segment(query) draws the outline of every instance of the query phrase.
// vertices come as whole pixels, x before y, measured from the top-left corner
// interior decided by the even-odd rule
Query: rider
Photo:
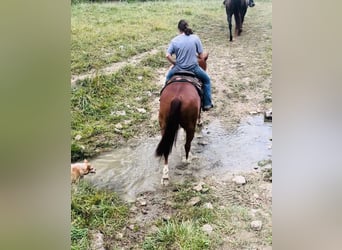
[[[170,80],[173,75],[178,71],[191,71],[202,81],[203,85],[203,110],[207,111],[214,107],[211,100],[211,84],[210,79],[207,73],[199,66],[198,61],[198,57],[203,58],[204,57],[202,43],[198,36],[193,33],[192,29],[188,27],[188,23],[184,20],[180,20],[178,24],[178,29],[180,34],[172,39],[167,50],[166,57],[173,66],[169,71],[166,76],[166,82]],[[176,61],[171,57],[174,53],[176,56]]]

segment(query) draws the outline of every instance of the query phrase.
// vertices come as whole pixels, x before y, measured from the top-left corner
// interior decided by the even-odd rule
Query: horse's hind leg
[[[229,41],[232,41],[233,37],[232,36],[232,14],[228,13],[228,10],[227,12],[227,18],[229,33]]]
[[[162,185],[167,186],[169,183],[169,170],[168,165],[164,165],[163,169],[163,173],[162,177],[161,182]]]
[[[197,126],[202,126],[203,125],[201,117],[201,114],[199,110],[199,112],[197,122]]]
[[[189,164],[189,154],[191,146],[191,143],[194,137],[195,132],[195,128],[190,128],[192,129],[187,129],[186,134],[186,142],[184,148],[185,148],[186,156],[186,160]]]
[[[169,183],[169,173],[168,162],[168,158],[167,156],[163,156],[165,157],[165,160],[163,168],[163,172],[161,182],[162,185],[167,186]]]
[[[240,11],[236,11],[238,12],[234,13],[235,23],[235,35],[238,36],[240,35],[242,31],[241,20],[241,15]]]

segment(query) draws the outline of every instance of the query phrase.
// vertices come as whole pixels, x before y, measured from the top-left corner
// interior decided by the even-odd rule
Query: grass
[[[221,1],[191,1],[163,1],[126,3],[128,2],[117,2],[97,4],[75,4],[71,6],[72,15],[71,22],[71,71],[74,76],[91,70],[95,72],[115,62],[122,62],[136,55],[157,49],[157,54],[148,54],[135,64],[125,66],[111,75],[99,75],[93,79],[78,80],[76,88],[72,88],[71,99],[71,160],[74,161],[92,157],[107,149],[119,146],[142,131],[150,135],[159,133],[157,122],[152,124],[149,103],[160,94],[156,84],[158,76],[158,69],[167,70],[168,64],[165,58],[165,50],[170,39],[178,33],[176,27],[180,17],[188,20],[191,26],[202,39],[204,47],[208,49],[218,43],[227,39],[227,30],[224,10]],[[271,63],[272,51],[270,47],[262,47],[265,43],[257,43],[253,40],[234,50],[227,60],[227,66],[235,57],[234,53],[238,53],[239,49],[252,48],[251,56],[240,62],[249,70],[240,72],[236,77],[231,75],[227,78],[227,83],[237,97],[245,96],[245,92],[258,87],[271,73],[271,66],[259,66]],[[271,8],[264,1],[257,4],[258,11],[249,11],[247,15],[254,22],[247,22],[248,30],[263,29],[272,23],[262,24],[266,16],[271,15]],[[249,77],[254,81],[246,85],[240,79]],[[242,44],[232,43],[232,48]],[[270,39],[270,36],[265,36],[260,39]],[[142,113],[137,110],[145,109],[146,113]]]
[[[171,38],[177,34],[177,24],[180,18],[184,18],[189,21],[194,30],[202,30],[209,24],[213,22],[217,22],[223,11],[221,8],[222,0],[212,1],[196,1],[173,1],[141,2],[128,3],[124,2],[97,4],[77,4],[71,6],[72,15],[71,20],[71,70],[72,74],[78,74],[86,72],[93,69],[97,70],[109,64],[122,61],[135,55],[160,47],[164,50]]]
[[[72,249],[89,249],[90,239],[90,232],[93,230],[101,232],[105,238],[109,238],[121,229],[126,224],[128,217],[128,207],[115,193],[96,189],[86,182],[81,182],[78,186],[72,188],[71,213],[71,235]]]
[[[215,212],[214,210],[204,207],[203,204],[207,202],[214,202],[214,198],[209,189],[207,192],[203,193],[193,190],[193,185],[189,181],[175,186],[175,191],[170,199],[172,203],[176,204],[174,214],[170,220],[155,222],[158,226],[158,231],[146,237],[146,238],[143,244],[143,249],[190,249],[188,250],[212,249],[213,241],[201,228],[204,224],[214,223],[216,219]],[[193,206],[188,205],[187,202],[194,197],[200,197],[201,202]]]
[[[210,244],[210,240],[208,236],[201,229],[197,224],[190,221],[180,222],[169,221],[164,224],[155,235],[148,237],[143,244],[143,249],[148,250],[177,249],[200,250],[205,249],[209,249]]]
[[[156,135],[160,130],[155,121],[151,121],[151,101],[158,97],[160,89],[156,84],[159,75],[158,70],[162,69],[166,71],[168,65],[164,55],[169,40],[177,34],[176,25],[180,18],[188,19],[190,25],[201,38],[205,48],[209,50],[214,46],[222,46],[223,41],[227,41],[227,23],[221,0],[190,0],[188,1],[164,1],[127,3],[123,2],[95,4],[75,4],[71,6],[72,15],[71,22],[71,75],[95,72],[116,62],[125,62],[133,56],[154,50],[159,52],[153,55],[148,53],[137,63],[125,65],[109,75],[98,75],[92,79],[79,80],[71,92],[71,157],[73,161],[94,156],[104,150],[119,146],[131,138],[143,135]],[[250,233],[249,224],[252,218],[248,212],[251,206],[247,204],[249,197],[245,189],[231,191],[231,199],[225,198],[226,203],[223,208],[219,208],[221,200],[214,196],[211,190],[202,193],[194,191],[190,183],[178,184],[171,197],[173,215],[168,221],[158,220],[154,221],[150,224],[157,226],[158,230],[148,235],[140,242],[134,242],[142,249],[218,249],[228,243],[225,237],[229,238],[229,247],[220,249],[247,249],[254,245],[272,245],[271,228],[267,226],[250,240],[241,236],[241,230]],[[238,63],[248,69],[236,71],[236,75],[228,74],[225,83],[235,97],[228,101],[238,101],[251,90],[263,91],[263,95],[268,96],[272,94],[267,88],[260,90],[261,84],[271,76],[272,50],[270,43],[272,24],[270,18],[272,11],[270,0],[259,0],[253,10],[247,11],[248,19],[253,21],[246,22],[246,32],[263,31],[264,36],[238,43],[230,43],[231,50],[226,60],[227,65],[236,65],[235,58],[240,59]],[[78,188],[72,190],[71,213],[71,231],[72,249],[90,249],[90,236],[93,230],[102,232],[110,250],[112,246],[112,236],[128,225],[128,205],[121,201],[115,193],[96,189],[82,182]],[[205,223],[214,226],[214,232],[210,235],[205,234],[201,228]],[[197,195],[201,200],[196,206],[188,206],[187,202]],[[241,58],[239,52],[249,50],[250,57]],[[209,209],[202,206],[207,202],[212,203],[215,209]],[[261,215],[265,225],[270,223]],[[241,81],[248,78],[252,80]],[[260,208],[258,204],[254,208]]]
[[[117,72],[109,76],[99,76],[93,79],[87,79],[79,83],[79,87],[72,89],[71,106],[72,104],[71,112],[72,160],[77,160],[81,158],[94,156],[97,148],[106,148],[113,147],[126,139],[130,138],[139,133],[141,129],[149,130],[136,125],[141,123],[149,119],[149,108],[148,104],[153,93],[158,93],[158,89],[153,81],[153,74],[150,68],[142,66],[140,67],[135,67],[128,65]]]

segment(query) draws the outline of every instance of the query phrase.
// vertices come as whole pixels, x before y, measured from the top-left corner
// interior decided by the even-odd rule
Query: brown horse
[[[164,156],[164,164],[163,173],[161,181],[162,185],[167,185],[169,180],[168,157],[172,150],[172,148],[176,141],[179,127],[182,127],[186,133],[186,141],[184,146],[186,155],[186,160],[188,160],[191,143],[194,137],[197,121],[200,121],[201,102],[201,98],[198,91],[195,86],[194,83],[198,82],[197,78],[189,72],[186,72],[184,77],[178,74],[170,79],[170,83],[166,85],[162,91],[160,98],[159,121],[162,137],[156,149],[156,156],[160,157]],[[204,53],[203,59],[199,58],[199,65],[206,71],[206,61],[208,57],[208,53]]]

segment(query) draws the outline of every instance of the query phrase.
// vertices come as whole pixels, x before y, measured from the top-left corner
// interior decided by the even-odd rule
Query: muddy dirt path
[[[214,37],[201,36],[205,50],[209,51],[208,72],[212,81],[212,95],[214,107],[211,111],[202,113],[203,126],[199,128],[192,144],[193,159],[190,165],[185,166],[182,162],[183,146],[181,133],[177,146],[170,155],[170,175],[172,183],[190,180],[195,184],[203,182],[213,190],[214,194],[218,198],[217,209],[233,204],[238,204],[246,207],[253,218],[261,219],[266,229],[271,230],[272,179],[270,174],[262,169],[258,164],[265,166],[269,171],[272,166],[271,160],[272,148],[272,127],[270,123],[264,125],[263,112],[272,108],[272,78],[271,74],[272,64],[271,30],[264,29],[262,34],[257,34],[252,30],[256,27],[247,26],[241,37],[229,44],[224,27],[216,27],[220,33]],[[173,193],[172,185],[168,188],[161,188],[160,182],[162,163],[152,156],[160,137],[152,138],[144,138],[140,140],[130,141],[126,147],[100,156],[92,161],[99,171],[96,175],[87,177],[95,186],[106,188],[121,192],[123,197],[132,204],[130,224],[141,228],[138,232],[128,229],[124,230],[118,237],[117,246],[123,249],[139,249],[138,245],[143,241],[145,235],[154,230],[150,225],[158,219],[171,216],[172,210],[167,198]],[[249,249],[271,249],[270,245],[260,240],[262,232],[253,233],[246,229],[235,234],[236,241],[245,241]],[[152,120],[157,120],[159,101],[157,96],[150,105],[152,112]],[[158,69],[156,83],[159,87],[163,85],[167,69]],[[233,179],[236,175],[242,175],[248,182],[242,186],[237,186]],[[221,249],[236,249],[231,244],[233,238],[222,238],[224,242]],[[111,66],[101,71],[106,73],[113,72],[125,64],[120,63]],[[244,139],[234,143],[234,133],[238,135]],[[230,163],[235,166],[246,166],[234,169],[227,167]],[[143,57],[137,57],[131,62],[135,62]],[[141,200],[145,202],[141,207]]]
[[[259,166],[257,162],[266,162],[267,168],[271,167],[271,151],[272,127],[271,123],[264,123],[263,112],[271,107],[271,76],[260,76],[257,71],[262,67],[269,67],[267,63],[262,63],[263,58],[256,57],[249,60],[245,51],[239,49],[239,42],[243,41],[242,37],[233,44],[224,43],[210,48],[209,68],[208,72],[212,80],[212,96],[215,107],[209,112],[202,113],[203,126],[198,128],[191,150],[193,156],[190,165],[184,165],[183,139],[184,133],[180,132],[177,146],[170,155],[170,177],[173,184],[191,180],[194,184],[203,182],[213,190],[219,201],[217,205],[224,206],[234,203],[248,207],[254,218],[262,218],[264,226],[270,230],[271,220],[272,183]],[[131,225],[136,225],[141,229],[137,232],[127,229],[122,233],[123,237],[117,242],[125,249],[140,249],[133,247],[143,241],[144,237],[154,229],[148,226],[158,219],[168,217],[173,213],[168,204],[168,198],[173,192],[172,183],[169,188],[163,188],[160,184],[162,162],[152,156],[160,136],[145,138],[130,141],[127,146],[102,155],[92,161],[98,170],[97,174],[88,178],[95,186],[112,190],[119,192],[125,200],[134,204],[131,210]],[[234,236],[240,241],[255,242],[256,249],[261,249],[257,234],[244,230]],[[246,178],[247,184],[240,188],[232,181],[236,175],[241,175]],[[151,103],[152,111],[152,119],[157,120],[159,101],[158,97]],[[156,84],[163,86],[165,75],[167,69],[159,69]],[[221,249],[234,249],[229,243],[232,239],[226,238]],[[144,200],[144,207],[141,206],[140,200]],[[251,68],[250,72],[245,72],[247,67]]]

